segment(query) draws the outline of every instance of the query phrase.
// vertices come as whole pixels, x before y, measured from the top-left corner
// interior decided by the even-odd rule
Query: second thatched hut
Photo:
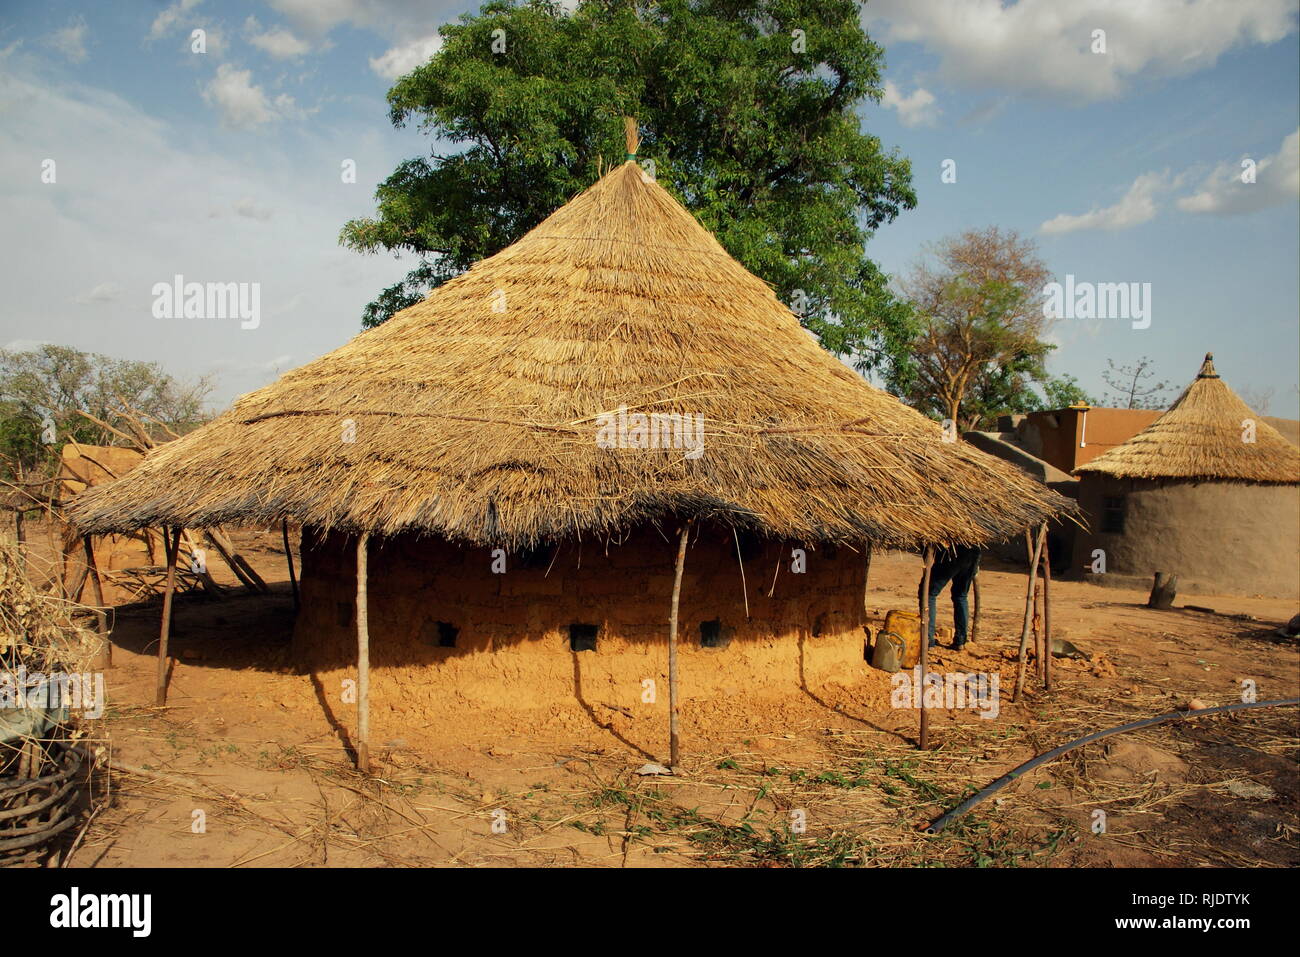
[[[1099,584],[1126,587],[1149,586],[1157,572],[1178,576],[1179,591],[1296,597],[1300,588],[1300,450],[1249,408],[1216,373],[1212,354],[1207,354],[1196,378],[1168,410],[1143,431],[1074,471],[1080,476],[1079,502],[1091,530],[1076,537],[1075,565],[1087,571],[1101,558],[1105,572],[1090,577]]]

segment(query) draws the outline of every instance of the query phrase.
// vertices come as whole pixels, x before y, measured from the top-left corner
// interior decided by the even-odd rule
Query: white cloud
[[[252,82],[250,70],[239,70],[227,62],[219,66],[215,75],[203,91],[203,98],[219,111],[223,125],[237,129],[251,129],[266,123],[289,117],[302,115],[293,98],[287,94],[280,94],[272,102],[261,87]]]
[[[999,0],[872,0],[862,14],[872,31],[883,29],[885,41],[920,43],[940,57],[942,74],[953,83],[1084,101],[1105,100],[1121,95],[1130,81],[1141,73],[1175,77],[1209,67],[1231,49],[1280,41],[1296,29],[1295,0],[1070,0],[1024,0],[1005,4]],[[1092,53],[1093,30],[1105,30],[1107,53]]]
[[[935,97],[929,91],[918,87],[912,94],[904,96],[892,81],[886,80],[881,103],[885,108],[894,109],[898,112],[900,121],[904,126],[911,127],[934,124],[940,111],[935,105]]]
[[[381,77],[392,80],[409,72],[428,61],[442,46],[442,37],[436,33],[391,48],[378,57],[369,59],[370,68]]]
[[[362,257],[337,245],[338,227],[349,218],[372,212],[372,183],[344,184],[338,176],[341,143],[360,168],[383,174],[408,154],[371,120],[333,128],[325,136],[308,127],[288,145],[272,139],[247,153],[230,149],[227,136],[198,120],[164,121],[118,95],[74,80],[51,80],[44,72],[45,58],[15,50],[6,57],[0,80],[0,202],[8,221],[22,224],[22,240],[6,243],[0,261],[0,288],[5,289],[5,309],[0,311],[0,341],[16,348],[42,340],[114,356],[160,362],[173,375],[192,377],[219,367],[217,403],[266,383],[279,370],[334,349],[359,331],[362,308],[377,292],[406,274],[414,257]],[[152,316],[152,287],[179,274],[198,282],[259,282],[263,321],[256,331],[221,320],[158,320]],[[231,208],[236,199],[251,198],[253,212],[274,196],[274,217],[254,227]],[[44,184],[34,172],[45,156],[60,157],[58,185]],[[71,287],[66,278],[69,249],[94,271]],[[218,204],[226,211],[219,219],[207,215]]]
[[[1178,209],[1192,213],[1206,213],[1222,216],[1243,214],[1296,200],[1300,193],[1300,129],[1286,136],[1277,152],[1258,160],[1255,167],[1255,183],[1242,182],[1244,171],[1240,162],[1222,164],[1208,176],[1197,192],[1177,200]]]
[[[74,301],[79,304],[89,304],[116,301],[120,296],[122,291],[121,286],[114,282],[105,282],[97,285],[90,290],[75,297]]]
[[[79,16],[72,19],[67,26],[57,31],[47,39],[47,43],[76,64],[87,60],[87,52],[85,46],[85,41],[88,28],[84,18]]]
[[[244,29],[250,43],[276,59],[290,59],[300,57],[311,51],[311,45],[285,28],[275,28],[264,31],[255,17],[251,16],[246,20]]]
[[[1139,176],[1118,203],[1104,208],[1094,207],[1090,212],[1078,215],[1060,214],[1042,224],[1040,228],[1044,233],[1059,234],[1084,230],[1120,230],[1134,227],[1152,219],[1157,212],[1156,195],[1176,185],[1167,172],[1149,173]]]
[[[273,214],[272,210],[256,206],[252,198],[244,197],[233,203],[232,207],[237,215],[265,222],[270,220]]]
[[[171,31],[181,19],[184,14],[199,4],[202,0],[179,0],[160,12],[152,22],[148,38],[150,40],[157,40]]]

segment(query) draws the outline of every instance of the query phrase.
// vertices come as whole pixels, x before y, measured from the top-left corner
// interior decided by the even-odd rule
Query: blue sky
[[[334,0],[67,2],[0,0],[0,203],[6,227],[0,240],[0,346],[53,342],[123,357],[156,360],[178,375],[214,374],[216,407],[345,342],[358,331],[362,306],[410,266],[390,256],[360,256],[336,244],[342,222],[373,211],[373,188],[404,158],[428,152],[426,137],[388,125],[384,96],[393,78],[436,49],[436,28],[477,3]],[[912,160],[919,205],[879,231],[868,251],[890,273],[907,269],[927,243],[966,228],[998,225],[1034,238],[1053,273],[1095,283],[1151,283],[1152,323],[1142,330],[1122,319],[1060,320],[1052,328],[1051,372],[1072,374],[1099,396],[1106,363],[1152,357],[1158,377],[1185,384],[1209,350],[1229,384],[1274,415],[1300,416],[1300,59],[1294,0],[877,0],[864,8],[864,23],[887,50],[886,100],[862,110],[863,127]],[[262,321],[243,331],[236,320],[158,320],[151,315],[153,284],[179,273],[188,279],[261,282]],[[206,53],[191,52],[192,30],[205,30]],[[1255,162],[1256,182],[1240,182],[1242,159]],[[356,183],[342,183],[343,161],[356,161]],[[956,163],[956,183],[940,182],[945,159]],[[55,183],[42,182],[43,163],[55,161]],[[1097,29],[1105,30],[1105,53],[1092,52]]]

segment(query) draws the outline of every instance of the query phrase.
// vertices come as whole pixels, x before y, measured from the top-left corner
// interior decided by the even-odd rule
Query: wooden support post
[[[1050,556],[1046,540],[1046,525],[1043,526],[1044,546],[1042,555],[1044,631],[1044,645],[1045,649],[1044,668],[1044,686],[1046,690],[1051,691],[1052,633],[1051,604],[1050,598],[1051,570]]]
[[[203,552],[201,548],[187,531],[182,529],[183,542],[189,547],[191,558],[191,572],[196,575],[205,591],[217,598],[224,597],[221,588],[208,571],[206,567],[206,556],[203,556],[203,571],[193,572],[193,560]]]
[[[369,645],[368,622],[368,532],[362,532],[359,537],[356,552],[356,620],[358,647],[358,684],[357,688],[358,734],[356,745],[357,767],[362,773],[369,773],[370,769],[368,742],[369,732]]]
[[[920,698],[919,749],[926,750],[928,746],[928,713],[925,703],[925,694],[927,675],[929,636],[929,591],[933,558],[933,547],[927,545],[924,552],[922,585],[920,593],[920,679],[919,694]]]
[[[94,595],[98,634],[103,640],[101,651],[93,666],[100,669],[112,667],[111,645],[108,639],[107,623],[102,586],[94,555],[91,535],[84,535],[83,540],[85,559]]]
[[[25,576],[26,572],[25,537],[24,516],[20,506],[15,511],[16,554],[17,554],[20,570]]]
[[[693,519],[686,521],[680,532],[678,553],[676,558],[674,587],[672,596],[669,627],[669,676],[670,748],[669,767],[675,771],[680,759],[679,701],[677,637],[681,585],[688,541]]]
[[[1043,663],[1043,653],[1042,638],[1040,626],[1041,618],[1040,610],[1041,604],[1041,584],[1036,577],[1034,587],[1033,612],[1031,622],[1033,655],[1035,660],[1035,669],[1040,682],[1044,680]]]
[[[863,595],[863,605],[864,621],[866,616],[870,614],[870,607],[868,599],[871,563],[872,559],[872,546],[869,541],[865,546],[864,592]]]
[[[176,528],[173,535],[164,525],[164,538],[167,549],[167,571],[162,614],[161,633],[158,654],[156,693],[156,705],[161,706],[166,704],[168,660],[168,647],[171,623],[173,599],[176,575],[176,566],[182,529]]]
[[[248,590],[254,593],[264,593],[268,591],[266,584],[247,561],[239,554],[231,540],[220,529],[214,528],[203,529],[207,539],[214,546],[235,575]]]
[[[287,519],[283,519],[282,526],[283,542],[290,580],[294,607],[295,611],[299,610],[300,605],[298,588],[288,530]]]
[[[981,609],[981,598],[978,567],[972,581],[973,603],[968,641],[974,644],[978,640]]]
[[[1026,542],[1029,553],[1029,565],[1026,592],[1024,618],[1019,649],[1017,678],[1013,695],[1013,703],[1018,702],[1023,687],[1026,669],[1028,644],[1030,633],[1034,587],[1039,557],[1038,548],[1042,541],[1040,536],[1037,544],[1033,543],[1032,533],[1026,530]]]

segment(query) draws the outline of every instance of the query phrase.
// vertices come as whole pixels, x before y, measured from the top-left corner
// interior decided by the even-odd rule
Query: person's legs
[[[961,648],[967,642],[969,616],[968,593],[978,568],[979,553],[977,550],[962,556],[963,560],[958,563],[952,578],[952,599],[954,618],[954,633],[953,648]]]
[[[950,563],[937,563],[932,567],[928,603],[928,640],[931,647],[936,645],[935,635],[937,620],[937,598],[952,579],[954,568]]]
[[[966,644],[967,640],[969,618],[967,592],[963,590],[959,591],[956,582],[953,583],[952,598],[954,621],[954,631],[953,648],[961,648]]]

